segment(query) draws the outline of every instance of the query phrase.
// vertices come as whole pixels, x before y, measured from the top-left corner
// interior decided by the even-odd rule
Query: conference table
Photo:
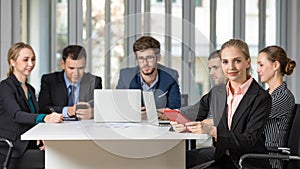
[[[22,140],[45,140],[46,147],[45,154],[45,169],[64,169],[68,168],[77,169],[94,169],[98,168],[109,169],[114,169],[118,168],[127,169],[141,168],[146,169],[160,168],[169,169],[169,168],[176,169],[185,168],[185,139],[209,139],[209,136],[204,134],[178,133],[169,131],[169,127],[163,127],[151,125],[145,122],[139,123],[97,123],[92,120],[85,120],[81,121],[68,121],[58,124],[40,123],[20,136]]]

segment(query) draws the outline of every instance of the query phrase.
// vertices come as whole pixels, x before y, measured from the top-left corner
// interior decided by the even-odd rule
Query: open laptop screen
[[[149,123],[153,125],[159,125],[161,126],[170,125],[170,121],[166,120],[160,120],[158,119],[157,110],[154,98],[154,96],[153,92],[145,91],[143,91],[143,98],[146,109],[147,119],[148,123]]]
[[[94,92],[94,121],[97,122],[141,122],[141,92],[140,90],[128,89],[109,89],[103,90],[99,89],[95,89]]]

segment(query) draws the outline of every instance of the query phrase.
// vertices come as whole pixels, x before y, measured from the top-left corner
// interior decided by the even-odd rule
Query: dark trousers
[[[226,155],[224,155],[221,160],[220,160],[217,162],[215,162],[205,169],[237,169],[239,168],[235,165],[233,163],[230,157]]]
[[[45,167],[45,156],[44,151],[41,151],[37,149],[28,149],[21,158],[15,158],[11,157],[10,160],[8,167],[8,169],[44,169]],[[6,155],[0,154],[0,167],[1,169],[3,168],[3,164],[6,158]]]
[[[214,160],[215,147],[206,147],[205,148],[195,149],[190,150],[186,152],[186,158],[187,168],[191,168],[200,164],[203,164],[210,161]]]

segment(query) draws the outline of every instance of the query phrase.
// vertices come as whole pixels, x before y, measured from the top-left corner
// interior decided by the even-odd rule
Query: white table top
[[[92,120],[85,120],[83,121],[73,121],[65,122],[58,124],[40,123],[25,133],[21,135],[21,140],[170,140],[193,139],[207,139],[210,137],[205,134],[179,133],[169,131],[169,127],[163,127],[155,126],[145,123],[96,123]]]

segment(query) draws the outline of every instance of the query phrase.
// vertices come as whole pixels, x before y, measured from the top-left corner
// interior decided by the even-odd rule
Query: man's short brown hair
[[[153,49],[156,55],[159,54],[160,54],[160,45],[159,41],[158,41],[154,38],[150,36],[143,36],[141,37],[137,40],[136,41],[133,46],[133,50],[134,52],[147,50],[148,49]]]

